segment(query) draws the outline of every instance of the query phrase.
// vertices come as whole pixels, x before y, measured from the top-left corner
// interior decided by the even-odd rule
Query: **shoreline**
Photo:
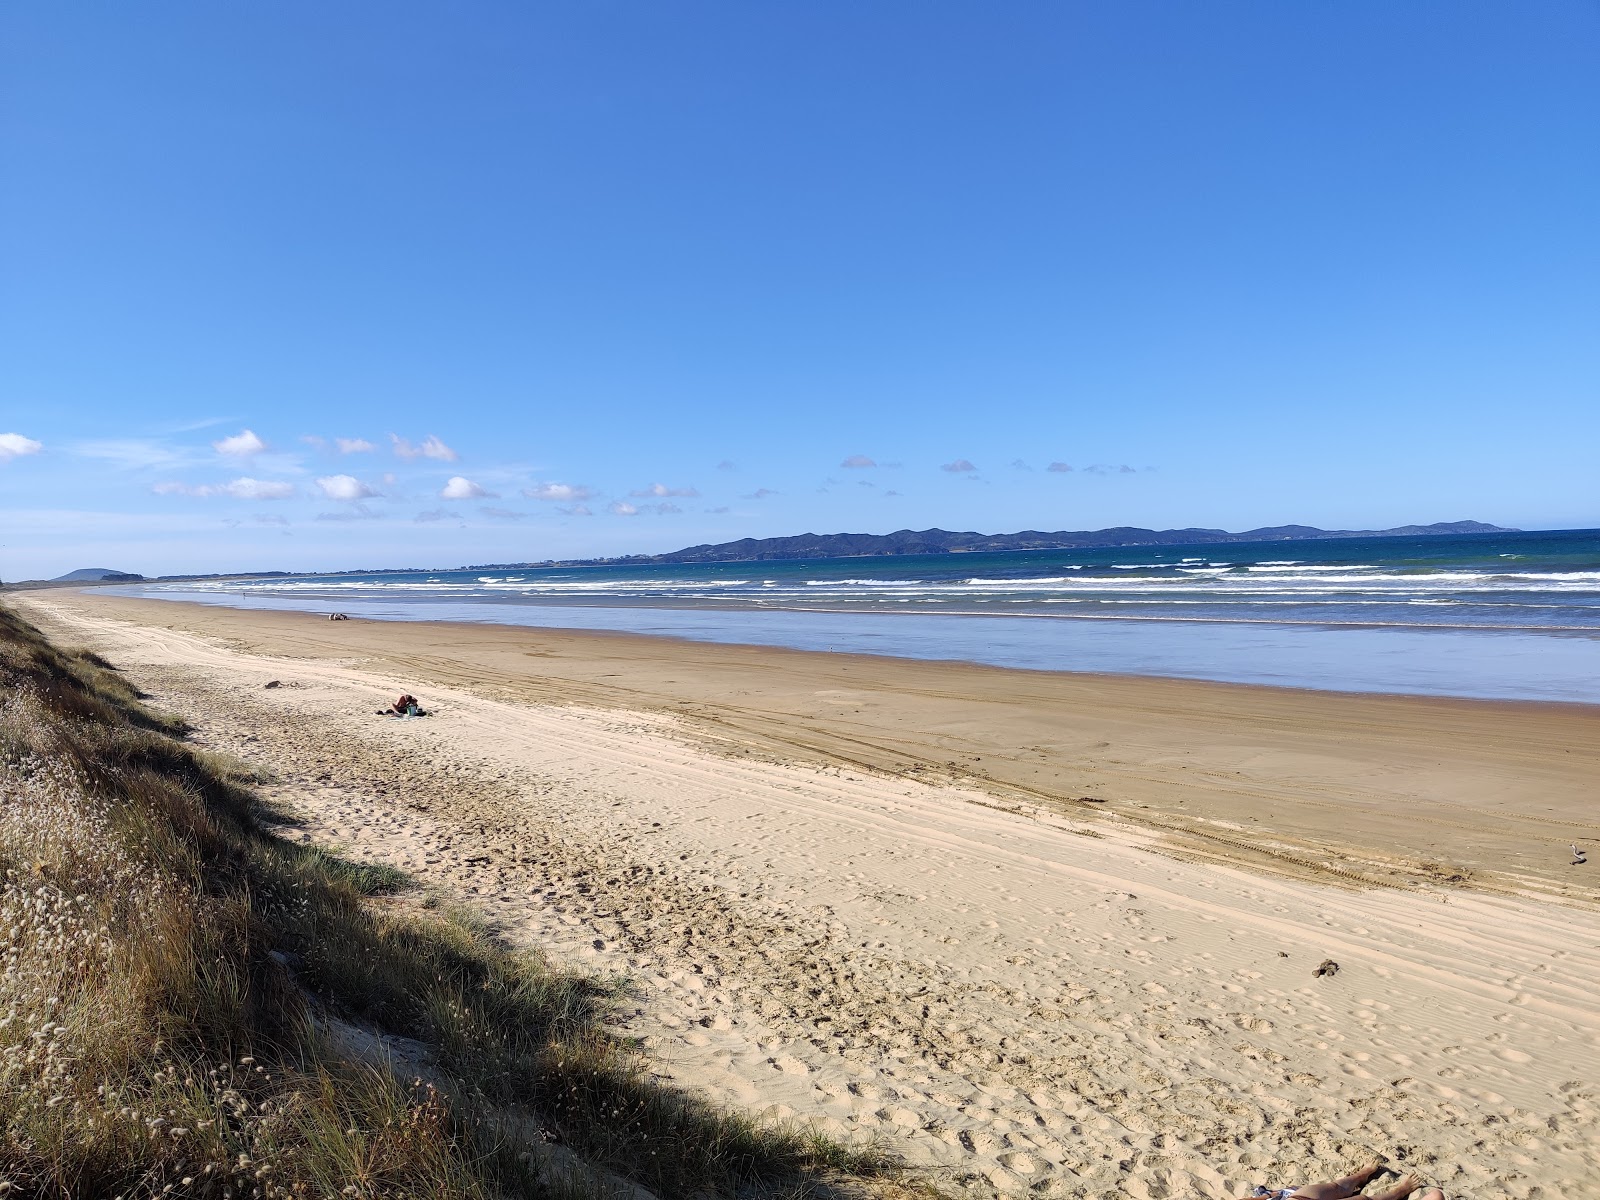
[[[663,598],[646,601],[611,600],[605,603],[562,599],[543,595],[536,600],[520,602],[481,597],[422,603],[448,603],[607,610],[611,611],[654,610],[681,612],[760,613],[770,612],[892,617],[901,615],[995,619],[1027,619],[1192,625],[1253,626],[1327,630],[1479,632],[1493,634],[1578,635],[1590,640],[1600,640],[1600,629],[1578,625],[1548,626],[1339,621],[1335,620],[1293,620],[1239,617],[1165,616],[1056,612],[874,607],[836,607],[753,602],[739,605],[703,601],[672,603]],[[330,603],[345,602],[380,603],[374,599],[307,594],[303,599]],[[212,604],[253,610],[262,606],[183,598],[167,602]],[[372,617],[376,620],[430,621],[430,617]],[[292,597],[266,591],[266,597],[292,603]],[[137,587],[145,585],[109,584],[105,587]],[[153,596],[139,596],[134,599],[159,599]]]
[[[1556,706],[1308,693],[1183,681],[1058,676],[985,667],[488,626],[388,624],[60,593],[10,601],[66,642],[89,645],[195,727],[194,744],[239,757],[274,780],[262,789],[298,840],[407,873],[428,901],[468,907],[498,936],[589,972],[632,979],[614,1017],[618,1033],[641,1039],[660,1075],[728,1106],[808,1123],[853,1142],[880,1139],[957,1195],[1231,1199],[1292,1169],[1296,1178],[1330,1177],[1360,1157],[1395,1152],[1458,1195],[1576,1195],[1600,1163],[1585,1130],[1600,1110],[1600,1015],[1591,988],[1600,967],[1600,908],[1557,870],[1475,871],[1456,852],[1496,857],[1526,840],[1548,849],[1592,817],[1597,718]],[[415,723],[373,716],[398,686],[420,694],[433,715]],[[1398,853],[1394,839],[1413,834],[1444,843],[1432,860]]]
[[[1221,682],[1353,694],[1408,695],[1600,705],[1600,640],[1562,632],[1442,628],[1437,626],[1369,626],[1139,617],[1104,617],[1017,613],[956,613],[653,604],[519,603],[480,597],[408,603],[403,599],[174,593],[173,598],[132,595],[132,600],[260,612],[345,613],[391,624],[492,625],[550,631],[630,632],[713,644],[759,646],[807,651],[856,652],[909,660],[960,662],[1014,669]]]

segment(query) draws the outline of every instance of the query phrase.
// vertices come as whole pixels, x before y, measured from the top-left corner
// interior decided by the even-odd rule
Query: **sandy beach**
[[[1224,1197],[1331,1176],[1380,1153],[1465,1197],[1599,1196],[1600,860],[1574,867],[1570,847],[1600,841],[1600,708],[1317,693],[1164,680],[1089,676],[492,626],[364,622],[48,590],[6,599],[65,643],[93,647],[196,728],[197,742],[238,755],[271,778],[266,795],[301,821],[289,832],[410,871],[425,892],[472,905],[507,938],[630,982],[618,1026],[645,1041],[665,1075],[720,1099],[889,1143],[946,1188],[1065,1196]],[[418,694],[434,715],[400,723],[373,714],[403,689]]]

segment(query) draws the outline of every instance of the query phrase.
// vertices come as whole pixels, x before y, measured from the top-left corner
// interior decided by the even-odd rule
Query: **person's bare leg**
[[[1370,1197],[1369,1200],[1404,1200],[1424,1186],[1423,1181],[1413,1174],[1407,1174],[1394,1187]],[[1423,1194],[1424,1198],[1431,1192],[1436,1200],[1442,1200],[1442,1194],[1438,1189],[1430,1188]]]
[[[1304,1186],[1293,1193],[1291,1200],[1345,1200],[1358,1194],[1373,1179],[1387,1170],[1380,1161],[1374,1161],[1363,1169],[1332,1181]],[[1408,1189],[1394,1193],[1396,1198],[1408,1195],[1416,1186],[1420,1186],[1420,1181]]]

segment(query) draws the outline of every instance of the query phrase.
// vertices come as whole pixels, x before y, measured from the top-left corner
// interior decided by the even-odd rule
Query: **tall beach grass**
[[[275,838],[261,820],[247,770],[185,744],[182,724],[146,708],[132,683],[96,655],[61,651],[14,614],[0,607],[0,1197],[482,1197],[592,1194],[637,1185],[661,1197],[888,1193],[908,1188],[882,1153],[846,1148],[809,1132],[722,1110],[659,1084],[638,1053],[609,1036],[601,1022],[611,997],[596,983],[495,943],[468,918],[384,901],[404,878]]]

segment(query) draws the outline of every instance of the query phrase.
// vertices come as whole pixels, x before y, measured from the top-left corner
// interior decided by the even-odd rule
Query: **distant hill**
[[[59,577],[50,582],[135,581],[142,581],[145,577],[139,574],[124,572],[103,568],[82,568]]]
[[[1212,544],[1271,541],[1303,541],[1371,537],[1426,536],[1519,532],[1480,522],[1464,521],[1378,530],[1328,530],[1302,525],[1288,525],[1237,532],[1200,528],[1156,530],[1125,526],[1094,531],[1024,532],[991,535],[930,529],[922,531],[903,530],[883,535],[863,534],[801,535],[695,546],[665,554],[608,560],[632,563],[690,563],[1063,549]]]

